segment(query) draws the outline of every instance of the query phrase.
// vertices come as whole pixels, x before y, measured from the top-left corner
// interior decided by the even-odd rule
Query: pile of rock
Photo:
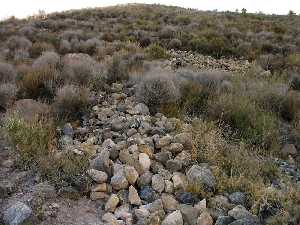
[[[121,84],[113,84],[113,94],[103,96],[101,103],[93,107],[93,112],[84,121],[81,127],[73,128],[69,123],[62,129],[63,133],[60,142],[63,149],[81,155],[86,154],[90,156],[90,167],[87,171],[87,175],[93,180],[93,185],[90,191],[90,199],[94,201],[105,202],[104,207],[106,212],[101,219],[106,224],[141,224],[154,225],[158,224],[169,225],[191,224],[196,225],[211,225],[216,220],[218,224],[243,224],[244,219],[249,224],[257,224],[257,219],[253,216],[241,205],[243,197],[236,196],[231,199],[224,196],[221,197],[221,202],[211,209],[206,207],[206,199],[200,199],[199,195],[188,192],[189,189],[211,192],[215,189],[216,181],[209,164],[193,164],[191,150],[193,146],[191,134],[188,132],[178,132],[179,125],[187,131],[188,124],[180,124],[180,121],[174,118],[167,118],[159,113],[154,116],[150,115],[148,107],[144,104],[135,102],[135,97],[131,96],[132,90],[123,88]],[[222,210],[212,209],[220,207],[221,203],[227,205]]]
[[[186,51],[175,50],[171,50],[168,52],[171,56],[170,63],[171,67],[176,68],[190,66],[200,70],[215,70],[227,72],[245,73],[250,67],[251,65],[248,60],[228,59],[224,58],[218,59],[216,59],[210,56],[207,56],[195,53],[196,52]]]

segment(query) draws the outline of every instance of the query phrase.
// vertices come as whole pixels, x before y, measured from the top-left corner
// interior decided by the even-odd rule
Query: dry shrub
[[[32,67],[35,69],[41,69],[46,67],[50,67],[58,69],[61,67],[61,61],[60,57],[57,53],[53,52],[43,52],[41,56],[39,57],[33,62]]]
[[[145,74],[143,78],[137,87],[136,94],[137,99],[142,102],[149,106],[152,112],[156,112],[162,105],[176,103],[180,97],[180,93],[177,86],[174,75],[168,71],[160,70],[153,70]]]
[[[20,79],[17,83],[18,87],[19,87],[19,91],[18,95],[22,98],[42,99],[45,100],[51,101],[55,95],[55,91],[58,86],[61,82],[59,73],[55,68],[49,67],[45,67],[38,69],[34,69],[27,73],[22,77]]]
[[[32,46],[32,48],[30,50],[30,54],[32,58],[35,58],[41,56],[43,52],[49,52],[54,51],[54,47],[51,43],[43,42],[35,42]]]
[[[72,84],[79,85],[88,86],[91,81],[97,76],[103,73],[103,67],[87,54],[67,54],[63,59],[64,66],[63,67],[63,79],[67,82]]]
[[[81,118],[87,110],[88,109],[90,92],[89,93],[89,89],[85,88],[78,87],[73,85],[67,85],[57,90],[56,96],[52,105],[52,110],[54,115],[57,120],[66,120],[81,119]]]
[[[15,85],[11,83],[2,83],[4,84],[0,84],[0,112],[2,107],[3,110],[6,110],[13,102],[16,96],[17,89]]]
[[[17,73],[16,71],[12,65],[8,63],[0,62],[0,83],[11,82],[15,81],[16,75],[17,77]]]

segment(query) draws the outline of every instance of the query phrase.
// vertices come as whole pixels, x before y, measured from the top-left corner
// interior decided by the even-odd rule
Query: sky
[[[0,0],[1,1],[5,2],[5,4],[1,4],[0,11],[0,20],[12,16],[19,18],[24,18],[30,15],[36,14],[39,10],[43,10],[47,13],[72,9],[77,9],[91,7],[99,7],[110,6],[119,4],[134,3],[146,3],[150,4],[157,3],[167,5],[172,5],[203,10],[210,10],[227,11],[225,10],[234,11],[237,9],[241,10],[242,8],[246,8],[248,12],[262,12],[268,14],[287,14],[291,9],[298,14],[300,14],[300,0],[180,0],[182,1],[176,0],[122,0]]]

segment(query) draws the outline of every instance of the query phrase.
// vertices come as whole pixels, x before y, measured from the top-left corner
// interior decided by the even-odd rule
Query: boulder
[[[253,218],[253,216],[244,206],[240,205],[238,205],[228,212],[228,215],[232,217],[237,220],[245,218]]]
[[[118,190],[124,189],[128,188],[128,184],[129,185],[127,180],[126,177],[125,177],[123,172],[122,172],[115,174],[111,179],[111,184],[113,189]]]
[[[119,199],[117,195],[116,194],[112,194],[106,203],[105,208],[105,210],[110,212],[114,212],[116,208],[119,203]]]
[[[179,204],[179,210],[181,211],[183,218],[184,222],[191,225],[195,225],[197,224],[197,220],[199,216],[199,210],[194,207],[190,205],[181,204],[180,206]]]
[[[187,178],[190,185],[196,188],[203,188],[208,191],[212,191],[215,188],[216,182],[215,178],[207,164],[202,164],[204,165],[194,165],[190,168],[186,174],[187,174]]]
[[[98,183],[103,183],[107,181],[108,175],[104,172],[98,170],[92,169],[91,169],[87,171],[87,173],[92,179],[93,180]]]
[[[17,201],[8,208],[3,212],[3,220],[5,224],[10,225],[20,225],[24,224],[28,222],[32,219],[33,212],[31,208],[27,205],[21,202]]]

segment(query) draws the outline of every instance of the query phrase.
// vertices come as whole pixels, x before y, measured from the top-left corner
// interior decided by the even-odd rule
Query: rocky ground
[[[213,175],[212,170],[208,164],[195,164],[192,160],[191,151],[192,147],[191,136],[188,131],[189,126],[174,118],[168,118],[159,113],[154,116],[150,116],[148,106],[135,101],[132,88],[127,88],[120,84],[112,85],[113,94],[102,93],[99,97],[99,103],[93,107],[90,115],[86,116],[80,126],[68,124],[58,130],[62,134],[59,140],[60,148],[58,154],[65,152],[70,152],[75,156],[90,155],[90,166],[85,175],[93,181],[86,197],[79,196],[77,190],[71,187],[65,187],[58,190],[46,182],[41,182],[38,175],[32,171],[20,171],[14,165],[14,159],[11,149],[1,139],[0,196],[0,204],[2,223],[11,225],[26,224],[59,225],[87,225],[105,224],[116,225],[120,224],[157,225],[178,225],[182,224],[195,225],[238,225],[243,224],[254,225],[263,223],[261,216],[251,214],[245,193],[237,192],[214,196],[208,199],[202,198],[198,195],[188,192],[190,186],[203,188],[207,191],[213,191],[218,178]],[[287,162],[278,160],[279,167],[293,179],[299,182],[299,171]]]

